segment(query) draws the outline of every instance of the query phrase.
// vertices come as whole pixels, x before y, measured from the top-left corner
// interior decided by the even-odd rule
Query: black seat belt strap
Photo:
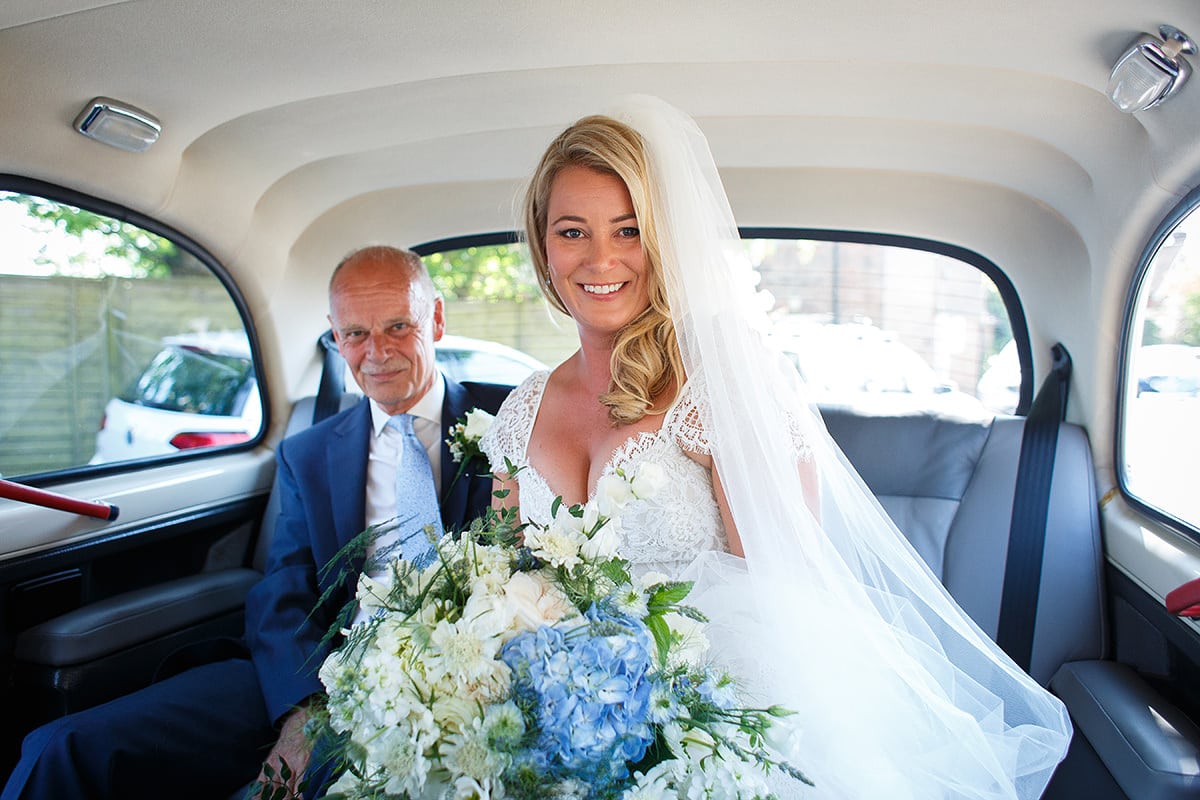
[[[1052,348],[1053,366],[1038,393],[1025,422],[1019,459],[996,641],[1021,668],[1028,672],[1030,667],[1040,586],[1051,485],[1060,423],[1065,417],[1071,369],[1071,356],[1060,343]]]
[[[314,403],[312,424],[315,424],[339,411],[344,390],[344,381],[345,363],[333,338],[331,331],[327,331],[319,337],[318,346],[323,355],[323,366],[318,391]]]

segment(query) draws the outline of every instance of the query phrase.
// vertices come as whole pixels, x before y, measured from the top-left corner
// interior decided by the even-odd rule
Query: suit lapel
[[[462,419],[465,414],[472,409],[471,400],[466,390],[459,383],[445,378],[446,388],[442,412],[441,475],[442,496],[441,505],[443,525],[448,529],[460,529],[470,520],[466,520],[471,475],[465,472],[456,479],[460,465],[454,461],[446,441],[450,427]]]
[[[328,484],[331,488],[331,514],[339,548],[365,529],[365,492],[371,419],[369,403],[365,398],[337,427],[326,444],[326,461],[328,469]]]

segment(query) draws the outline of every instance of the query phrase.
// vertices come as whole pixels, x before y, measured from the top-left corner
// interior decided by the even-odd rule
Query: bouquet
[[[563,798],[772,798],[764,776],[774,770],[807,783],[803,775],[772,753],[767,731],[790,713],[782,708],[743,708],[733,678],[705,664],[704,616],[683,603],[692,585],[650,575],[635,583],[619,553],[619,512],[627,502],[655,493],[665,480],[656,464],[645,464],[633,475],[619,473],[603,478],[594,501],[572,507],[556,501],[550,525],[519,525],[515,509],[490,512],[458,535],[445,535],[435,543],[437,559],[422,570],[401,559],[393,559],[380,579],[360,576],[356,602],[370,617],[342,633],[345,642],[325,660],[318,673],[329,694],[322,724],[336,737],[341,773],[328,797],[481,800]]]

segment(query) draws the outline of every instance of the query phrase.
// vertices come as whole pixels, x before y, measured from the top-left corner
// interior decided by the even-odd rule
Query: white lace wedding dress
[[[656,497],[634,501],[621,513],[622,557],[628,560],[634,578],[654,570],[677,580],[700,551],[728,551],[728,542],[714,496],[710,471],[689,457],[685,451],[708,455],[709,449],[702,422],[706,415],[698,404],[703,396],[694,380],[688,383],[665,414],[660,430],[640,433],[620,445],[603,468],[603,475],[611,474],[620,467],[629,472],[645,461],[659,464],[668,478],[668,486]],[[494,471],[503,472],[505,458],[524,469],[517,474],[522,520],[542,524],[549,524],[555,493],[547,480],[528,461],[527,448],[550,372],[540,370],[511,393],[480,444]]]

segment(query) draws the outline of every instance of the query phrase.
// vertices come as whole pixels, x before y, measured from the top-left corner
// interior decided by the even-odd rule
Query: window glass
[[[1193,208],[1167,233],[1151,257],[1136,290],[1131,314],[1121,423],[1124,485],[1129,492],[1146,504],[1200,528],[1200,499],[1195,490],[1193,477],[1200,448],[1200,218]]]
[[[193,451],[248,441],[258,436],[262,425],[262,408],[246,330],[237,307],[221,280],[197,257],[168,238],[128,222],[33,194],[0,190],[0,325],[0,474],[10,477]]]
[[[855,242],[759,239],[744,243],[761,277],[759,289],[774,321],[774,335],[804,377],[818,404],[849,406],[870,413],[932,412],[970,418],[1015,411],[1020,393],[1020,368],[1007,312],[995,283],[976,266],[951,257],[914,248]]]
[[[815,401],[882,413],[933,412],[973,418],[1016,411],[1022,375],[1009,315],[995,282],[975,265],[944,255],[911,248],[870,243],[747,237],[743,243],[759,275],[759,290],[773,320],[775,338],[813,389]],[[434,279],[447,300],[447,329],[463,336],[500,342],[546,364],[558,364],[579,346],[572,322],[548,311],[540,298],[524,246],[506,244],[454,249],[425,257]],[[477,344],[472,357],[456,352],[454,368],[465,368],[475,361],[497,361]],[[488,381],[492,372],[467,373],[463,379]]]

